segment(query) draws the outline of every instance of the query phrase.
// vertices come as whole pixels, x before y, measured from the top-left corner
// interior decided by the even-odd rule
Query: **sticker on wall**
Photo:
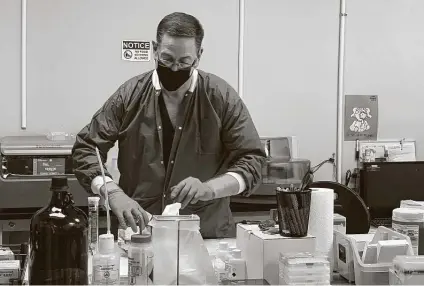
[[[345,95],[345,109],[344,132],[344,141],[369,140],[376,140],[378,132],[378,95]]]
[[[150,61],[151,53],[151,43],[147,41],[131,41],[125,40],[127,41],[122,41],[122,60],[129,61],[136,61],[141,62],[146,61]]]

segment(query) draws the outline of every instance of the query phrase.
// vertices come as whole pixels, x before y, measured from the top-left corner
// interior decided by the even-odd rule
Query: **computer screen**
[[[360,176],[361,188],[361,196],[368,207],[369,207],[371,218],[392,218],[392,210],[400,206],[400,201],[410,199],[420,201],[424,201],[424,161],[418,161],[416,162],[382,162],[364,163]]]

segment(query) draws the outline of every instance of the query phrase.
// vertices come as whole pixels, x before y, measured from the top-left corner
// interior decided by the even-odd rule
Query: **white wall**
[[[18,133],[45,133],[49,131],[78,132],[111,94],[127,79],[153,68],[153,61],[146,63],[125,62],[121,60],[121,41],[127,39],[155,40],[157,24],[166,14],[177,11],[191,13],[201,21],[205,30],[204,52],[199,68],[219,75],[237,89],[238,79],[238,0],[220,0],[216,1],[198,0],[161,1],[133,0],[118,1],[112,0],[28,0],[28,28],[27,45],[28,69],[27,73],[28,95],[28,122],[26,131],[20,131],[20,5],[18,0],[1,0],[0,5],[0,21],[1,55],[0,75],[2,90],[0,97],[3,107],[0,116],[0,136],[11,135]]]
[[[310,159],[315,165],[335,154],[336,138],[336,102],[337,80],[338,24],[338,0],[317,1],[303,0],[270,0],[252,1],[246,0],[245,53],[245,91],[244,98],[251,112],[254,121],[261,135],[273,136],[296,135],[299,141],[299,153],[301,157]],[[315,178],[331,180],[333,169],[331,165],[325,165]]]
[[[20,1],[12,0],[1,0],[0,3],[0,136],[10,135],[20,131],[20,93],[21,87],[20,83],[21,59],[20,61],[21,49],[21,8]]]
[[[390,139],[413,138],[417,140],[417,151],[418,159],[424,160],[424,134],[423,130],[424,114],[422,110],[424,103],[424,21],[422,13],[424,9],[424,0],[349,0],[347,7],[346,62],[345,85],[346,94],[364,94],[379,95],[379,139]],[[343,167],[344,171],[355,167],[354,156],[355,143],[345,141]]]

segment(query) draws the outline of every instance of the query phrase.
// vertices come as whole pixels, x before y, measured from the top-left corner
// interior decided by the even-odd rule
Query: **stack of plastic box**
[[[330,285],[330,263],[326,256],[319,256],[308,253],[298,253],[294,254],[280,254],[279,265],[279,285]]]

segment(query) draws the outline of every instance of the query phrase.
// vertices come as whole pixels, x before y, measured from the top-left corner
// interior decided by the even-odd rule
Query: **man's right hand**
[[[135,201],[126,195],[122,189],[114,182],[108,182],[107,184],[109,205],[114,214],[117,216],[120,226],[120,227],[126,229],[129,225],[135,233],[137,230],[137,222],[139,223],[140,231],[142,231],[147,225],[149,221],[149,217],[146,211]],[[102,193],[104,193],[104,187],[101,188]]]

